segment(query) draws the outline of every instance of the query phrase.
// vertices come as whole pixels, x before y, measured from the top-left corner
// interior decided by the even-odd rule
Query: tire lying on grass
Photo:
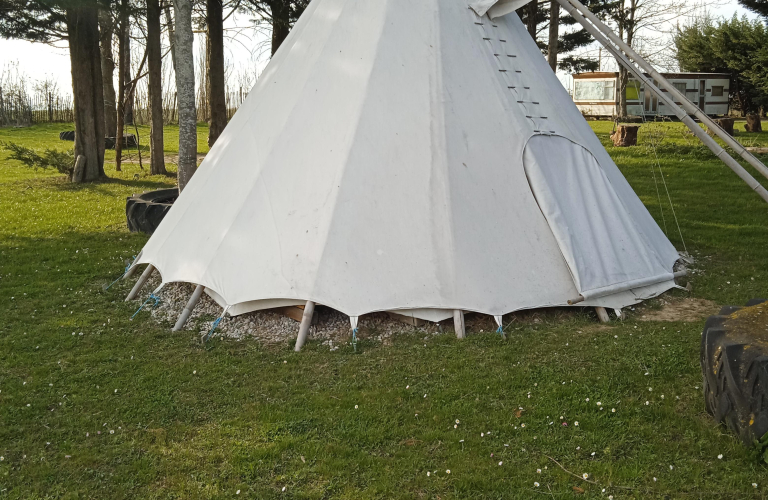
[[[704,379],[704,393],[706,410],[719,422],[726,424],[728,428],[739,436],[745,445],[752,446],[768,434],[768,302],[764,299],[756,299],[747,303],[745,307],[727,306],[722,309],[719,315],[710,317],[706,322],[702,336],[700,360]]]
[[[123,148],[138,147],[138,142],[134,134],[128,134],[123,136]],[[75,131],[64,131],[59,133],[60,140],[69,141],[75,141]],[[105,149],[114,149],[116,142],[116,137],[105,137]]]
[[[131,232],[143,232],[150,235],[154,232],[174,202],[178,197],[179,193],[178,188],[173,188],[154,191],[128,197],[126,203],[126,214],[128,227]]]

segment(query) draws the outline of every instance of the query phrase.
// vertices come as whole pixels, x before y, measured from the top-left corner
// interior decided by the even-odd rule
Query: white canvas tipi
[[[375,311],[394,311],[433,321],[451,317],[455,309],[498,316],[521,309],[560,306],[582,299],[581,305],[620,308],[659,294],[674,286],[673,266],[678,255],[584,120],[515,13],[492,20],[469,7],[465,0],[313,0],[135,263],[154,265],[165,282],[189,282],[200,286],[231,314],[313,301],[355,317]]]

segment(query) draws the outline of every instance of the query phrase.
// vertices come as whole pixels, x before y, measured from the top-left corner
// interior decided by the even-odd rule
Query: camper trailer
[[[662,75],[709,116],[726,116],[729,112],[729,97],[730,75],[721,73],[668,73]],[[574,82],[573,99],[577,107],[585,116],[604,117],[618,116],[619,86],[619,72],[593,72],[573,75]],[[673,112],[651,91],[646,91],[642,83],[630,77],[626,90],[627,102],[627,111],[629,115],[647,117],[674,116]]]

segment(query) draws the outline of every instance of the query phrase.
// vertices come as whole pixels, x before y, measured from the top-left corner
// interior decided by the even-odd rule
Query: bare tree
[[[196,122],[194,64],[192,18],[192,0],[173,0],[175,21],[176,71],[176,83],[178,100],[179,120],[179,145],[178,178],[179,189],[183,190],[196,170],[197,162],[197,133]]]
[[[207,82],[208,86],[207,90],[210,122],[208,141],[209,148],[213,145],[226,126],[227,122],[226,96],[224,59],[223,0],[206,0],[207,14],[206,18],[207,26]]]
[[[150,144],[150,175],[163,175],[167,174],[164,161],[163,117],[162,102],[162,64],[161,41],[161,10],[159,0],[146,0],[147,49],[148,83],[149,104],[151,119]]]
[[[99,21],[100,43],[101,65],[104,106],[105,128],[106,135],[111,135],[116,133],[116,94],[114,84],[114,76],[115,64],[112,47],[114,28],[114,20],[111,12],[105,8],[99,11]]]
[[[130,19],[128,9],[128,0],[121,0],[118,12],[119,19],[118,34],[118,83],[119,81],[117,104],[117,117],[115,138],[116,171],[122,171],[122,154],[124,130],[126,119],[126,69],[130,67],[129,59],[130,55],[129,50],[129,29]]]
[[[615,25],[619,35],[627,44],[647,57],[662,52],[671,43],[671,39],[668,35],[674,28],[673,21],[687,15],[700,8],[707,3],[693,3],[686,0],[617,0],[607,11],[609,17]],[[623,119],[628,116],[626,92],[629,80],[629,73],[624,67],[619,66],[619,81],[618,98],[619,118]],[[640,50],[636,47],[641,42],[646,50]]]

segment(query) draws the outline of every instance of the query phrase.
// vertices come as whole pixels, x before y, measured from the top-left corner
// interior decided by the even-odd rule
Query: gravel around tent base
[[[299,327],[298,322],[280,313],[268,310],[263,310],[223,319],[216,328],[215,335],[236,340],[247,338],[255,339],[266,344],[283,344],[295,341]],[[393,335],[406,333],[410,334],[433,335],[444,333],[453,334],[452,319],[449,327],[428,322],[424,327],[416,327],[395,320],[385,313],[366,314],[361,320],[358,337],[372,339],[387,343]],[[316,310],[318,317],[317,324],[310,328],[309,341],[321,340],[321,344],[335,351],[339,346],[351,343],[351,333],[349,317],[333,309],[318,306]],[[194,285],[186,283],[168,283],[158,294],[160,302],[150,310],[153,320],[173,326],[194,290]],[[183,330],[196,332],[201,338],[210,331],[214,321],[221,315],[223,308],[206,294],[204,294],[193,311]],[[161,282],[156,274],[145,287],[145,291],[157,288]]]

